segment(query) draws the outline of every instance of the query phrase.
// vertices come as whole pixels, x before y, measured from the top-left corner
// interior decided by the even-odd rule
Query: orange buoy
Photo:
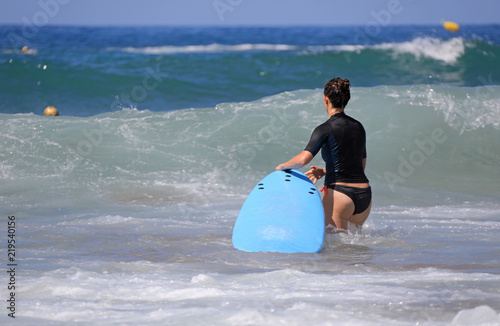
[[[47,106],[44,111],[44,116],[59,116],[58,110],[55,107],[51,106]]]
[[[447,30],[451,32],[458,32],[460,28],[460,27],[457,23],[449,21],[447,21],[443,23],[443,27]]]

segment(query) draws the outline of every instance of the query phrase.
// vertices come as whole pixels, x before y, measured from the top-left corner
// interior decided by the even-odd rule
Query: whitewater
[[[30,323],[90,323],[131,324],[146,320],[151,324],[273,324],[294,316],[288,323],[299,325],[305,322],[345,324],[449,324],[460,313],[470,317],[485,309],[496,318],[500,297],[499,253],[500,221],[497,184],[499,116],[497,106],[484,104],[479,107],[488,117],[471,124],[457,123],[458,117],[466,116],[468,107],[456,100],[454,112],[447,112],[430,103],[447,102],[479,93],[477,88],[455,90],[418,86],[409,89],[402,87],[354,88],[349,113],[365,122],[368,140],[368,175],[375,190],[374,210],[362,232],[328,236],[320,254],[245,253],[232,249],[231,234],[238,211],[252,187],[283,158],[301,150],[313,126],[323,120],[319,89],[287,92],[252,102],[230,103],[211,108],[183,110],[163,113],[129,110],[83,118],[61,117],[49,120],[35,115],[1,115],[4,133],[2,137],[2,206],[6,215],[17,216],[20,265],[23,277],[19,292],[19,317]],[[479,92],[489,97],[483,103],[499,103],[500,89],[496,86],[491,94],[485,87]],[[313,107],[318,112],[313,119],[305,119]]]

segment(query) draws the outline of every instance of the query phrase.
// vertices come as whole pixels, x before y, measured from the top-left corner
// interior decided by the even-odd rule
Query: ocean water
[[[0,294],[4,305],[0,320],[3,325],[93,325],[279,325],[500,325],[500,147],[500,26],[487,26],[463,26],[460,33],[450,34],[438,26],[387,26],[376,35],[363,35],[364,27],[240,28],[130,28],[46,27],[29,34],[20,26],[0,26],[0,177],[2,281]],[[245,253],[232,248],[231,233],[241,205],[255,184],[278,164],[303,150],[313,128],[327,119],[321,99],[322,84],[337,74],[352,81],[352,98],[345,112],[362,121],[367,132],[368,165],[366,170],[375,195],[372,212],[362,231],[327,236],[323,250],[317,254]],[[46,105],[56,105],[62,116],[42,117]],[[9,317],[11,301],[14,292],[15,319]],[[19,53],[25,42],[32,50],[31,54]],[[15,277],[8,271],[15,262]],[[15,249],[7,243],[15,238]],[[312,163],[321,165],[319,156]],[[7,290],[11,281],[16,289]]]

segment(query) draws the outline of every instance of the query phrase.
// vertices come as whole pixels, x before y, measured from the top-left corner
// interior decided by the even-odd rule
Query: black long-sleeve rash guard
[[[326,164],[325,186],[336,182],[355,183],[369,183],[363,168],[363,159],[366,158],[366,133],[361,123],[342,112],[333,115],[324,123],[315,128],[307,145],[304,150],[311,152],[314,157],[321,150],[322,157]]]

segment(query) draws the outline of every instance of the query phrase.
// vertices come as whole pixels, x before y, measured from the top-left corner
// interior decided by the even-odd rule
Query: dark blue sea
[[[5,307],[0,315],[1,324],[46,325],[278,325],[429,325],[500,324],[500,25],[463,26],[456,34],[437,26],[386,26],[373,30],[366,26],[322,27],[135,27],[5,26],[0,26],[0,183],[2,273],[0,294],[6,308],[14,290],[16,301],[16,320]],[[345,112],[362,122],[367,132],[367,174],[375,195],[371,214],[362,231],[328,236],[320,254],[245,253],[232,248],[231,235],[240,207],[255,184],[276,166],[304,149],[313,128],[327,119],[321,96],[324,83],[334,77],[350,78],[353,93]],[[9,291],[7,278],[9,221],[15,220],[16,288]],[[43,117],[46,106],[56,106],[61,116]],[[323,164],[318,156],[312,164]]]
[[[463,26],[460,33],[451,33],[438,26],[399,26],[381,29],[377,35],[362,26],[354,27],[227,28],[119,27],[48,27],[32,29],[21,26],[2,26],[0,45],[0,113],[40,113],[48,105],[56,106],[64,115],[88,116],[130,108],[160,112],[191,108],[209,108],[227,102],[251,101],[289,91],[320,88],[333,76],[343,76],[350,79],[355,87],[430,85],[465,87],[496,85],[500,74],[500,25],[482,26]],[[33,55],[21,55],[21,47],[29,46]]]

